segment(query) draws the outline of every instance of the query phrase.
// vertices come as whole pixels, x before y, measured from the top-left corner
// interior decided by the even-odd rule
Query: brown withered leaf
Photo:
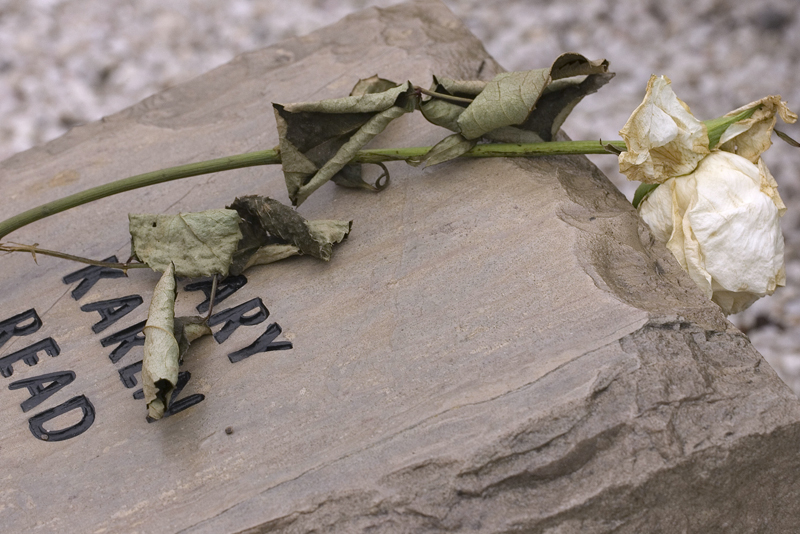
[[[378,80],[359,82],[354,96],[316,102],[281,105],[273,103],[279,136],[283,170],[288,192],[293,205],[300,205],[314,191],[341,172],[352,160],[361,148],[386,128],[391,121],[415,109],[418,98],[409,82],[378,92],[369,92],[391,85],[388,80]],[[360,180],[360,169],[350,168],[345,175],[336,181],[341,185],[369,188],[369,184]]]
[[[231,267],[231,274],[238,274],[250,266],[269,263],[294,255],[307,254],[326,261],[330,261],[333,245],[342,241],[350,232],[352,221],[326,220],[308,221],[293,209],[269,197],[247,196],[235,199],[229,208],[237,211],[242,220],[241,229],[244,236]]]

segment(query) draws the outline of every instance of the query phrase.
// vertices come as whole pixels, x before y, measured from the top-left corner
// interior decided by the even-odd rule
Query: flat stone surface
[[[247,283],[214,308],[218,313],[257,299],[268,309],[220,343],[208,337],[196,343],[182,369],[192,375],[175,403],[200,401],[155,424],[146,423],[144,402],[132,399],[142,347],[118,344],[144,317],[157,273],[131,270],[128,278],[101,278],[81,296],[76,264],[40,256],[38,267],[24,254],[0,256],[0,322],[34,309],[43,325],[33,333],[13,337],[0,347],[0,365],[6,363],[0,420],[0,522],[6,531],[83,532],[423,532],[427,531],[534,532],[788,532],[798,521],[800,410],[797,400],[741,334],[697,291],[663,246],[656,245],[626,199],[586,159],[561,159],[460,161],[423,170],[392,163],[392,186],[378,195],[325,185],[299,209],[307,219],[354,219],[353,231],[327,264],[304,256],[247,271]],[[140,172],[274,146],[277,141],[270,104],[345,96],[357,80],[374,74],[427,85],[432,73],[457,78],[490,78],[501,69],[442,3],[422,0],[383,10],[367,9],[321,31],[240,57],[210,73],[1,163],[4,217],[73,192]],[[263,194],[287,201],[279,168],[252,168],[174,182],[99,201],[23,228],[8,239],[97,258],[128,257],[127,212],[176,213],[224,206],[240,195]],[[30,423],[76,398],[93,408],[94,421],[69,439],[39,439]],[[395,121],[374,146],[432,145],[447,133],[413,115]],[[33,377],[74,371],[75,379],[28,411],[21,409]],[[101,315],[82,306],[137,295],[144,302],[100,333],[92,330]],[[292,342],[291,350],[267,350],[232,363],[228,357],[270,332],[283,329],[272,343]],[[42,423],[47,437],[80,423],[79,409]],[[204,295],[181,284],[177,306],[179,315],[192,314]],[[51,348],[34,359],[12,361],[39,341]]]

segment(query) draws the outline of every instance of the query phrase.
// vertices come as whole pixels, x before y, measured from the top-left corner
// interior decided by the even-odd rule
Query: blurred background
[[[96,120],[129,106],[158,91],[190,79],[228,61],[242,52],[267,46],[289,37],[305,34],[364,7],[393,5],[397,0],[225,0],[0,0],[0,160],[59,136],[76,125]],[[642,98],[650,74],[665,74],[672,79],[674,90],[699,119],[709,119],[770,94],[780,94],[797,113],[800,106],[800,0],[764,0],[757,2],[730,0],[493,0],[442,0],[484,43],[488,51],[509,71],[546,67],[563,51],[578,51],[591,59],[607,58],[617,77],[599,93],[583,100],[563,126],[572,139],[619,139],[618,131]],[[800,150],[778,141],[764,158],[779,184],[781,195],[789,209],[783,221],[786,242],[787,286],[731,320],[749,336],[754,344],[796,393],[800,393]],[[618,174],[614,156],[593,156],[593,160],[630,199],[635,187]],[[800,125],[787,126],[779,123],[778,128],[800,140]]]

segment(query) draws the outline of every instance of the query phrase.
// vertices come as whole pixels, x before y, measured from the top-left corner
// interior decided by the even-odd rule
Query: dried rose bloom
[[[780,227],[780,218],[786,209],[778,193],[776,183],[760,156],[771,144],[770,137],[779,114],[785,122],[792,123],[798,119],[777,96],[770,96],[729,113],[726,117],[734,117],[744,111],[756,109],[750,116],[727,127],[711,151],[707,126],[695,119],[671,89],[667,77],[654,77],[650,80],[644,102],[640,105],[620,132],[630,150],[619,155],[620,169],[629,179],[660,185],[649,193],[638,206],[640,214],[658,240],[663,242],[699,287],[728,314],[737,313],[748,307],[759,298],[773,293],[777,287],[785,284],[784,243]]]

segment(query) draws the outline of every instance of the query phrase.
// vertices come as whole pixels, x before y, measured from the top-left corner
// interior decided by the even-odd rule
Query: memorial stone
[[[800,404],[748,341],[699,291],[611,183],[582,155],[533,159],[460,160],[424,169],[390,163],[391,185],[379,194],[325,185],[298,209],[308,219],[352,219],[352,231],[327,264],[305,255],[249,270],[220,284],[211,322],[215,335],[196,340],[182,368],[178,387],[163,420],[148,423],[141,388],[142,330],[157,273],[146,270],[121,271],[22,254],[0,255],[0,526],[4,532],[148,533],[295,532],[530,532],[534,533],[793,532],[800,521]],[[325,29],[241,56],[202,76],[0,163],[2,218],[89,187],[146,171],[272,147],[278,142],[271,104],[343,97],[359,79],[374,75],[428,86],[432,75],[487,80],[502,70],[473,35],[438,0],[420,0],[385,9],[366,9]],[[125,260],[129,254],[127,213],[176,213],[224,207],[238,196],[262,194],[288,202],[280,167],[243,169],[177,181],[100,200],[32,224],[3,239],[100,259]],[[394,121],[371,147],[426,146],[449,134],[413,113]],[[189,315],[208,310],[209,280],[180,280],[176,313]],[[532,56],[530,69],[548,66],[554,58]],[[592,98],[613,98],[613,83]]]

